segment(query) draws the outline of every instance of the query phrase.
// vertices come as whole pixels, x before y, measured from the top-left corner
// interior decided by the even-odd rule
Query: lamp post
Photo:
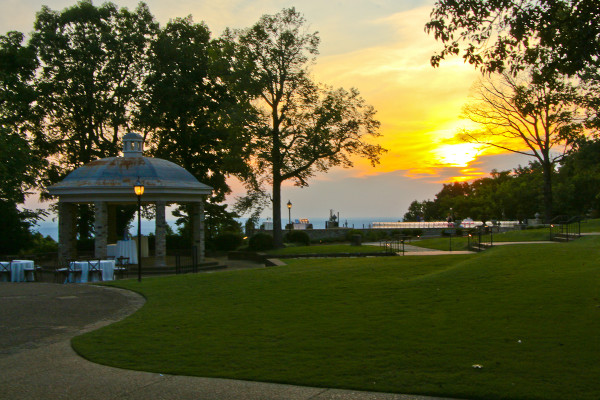
[[[138,240],[137,247],[138,269],[138,282],[141,282],[141,270],[142,266],[141,251],[141,197],[144,192],[144,187],[138,178],[134,186],[134,191],[137,196],[138,200]]]
[[[291,212],[292,204],[290,200],[289,199],[287,203],[288,211],[288,229],[291,229]]]
[[[449,243],[449,250],[451,253],[452,249],[452,231],[454,226],[453,223],[453,211],[452,207],[450,207],[448,219],[448,223]]]

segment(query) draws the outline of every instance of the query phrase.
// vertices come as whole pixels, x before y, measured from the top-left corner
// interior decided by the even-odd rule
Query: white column
[[[165,214],[166,202],[164,201],[157,201],[156,204],[155,231],[155,265],[160,267],[162,266],[166,266],[166,218]]]
[[[191,218],[193,246],[196,246],[198,253],[198,261],[203,262],[205,258],[204,229],[204,208],[203,201],[192,203],[192,213]]]
[[[58,206],[59,230],[59,261],[61,264],[67,260],[74,259],[77,255],[76,250],[76,215],[75,204],[71,203],[67,203],[59,201]]]
[[[94,202],[95,216],[95,221],[94,225],[95,231],[95,257],[99,259],[105,259],[107,256],[108,228],[108,208],[106,202]]]

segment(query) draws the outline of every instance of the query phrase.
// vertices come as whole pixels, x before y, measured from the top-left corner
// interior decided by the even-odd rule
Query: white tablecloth
[[[116,256],[116,244],[108,244],[107,247],[107,257],[111,258]]]
[[[148,257],[149,255],[148,236],[146,236],[142,235],[141,246],[141,256],[144,257]],[[135,237],[133,239],[136,243],[136,247],[137,245],[137,237]],[[137,252],[136,255],[137,257]]]
[[[136,242],[132,240],[127,240],[123,241],[118,241],[116,245],[115,258],[116,260],[120,257],[129,257],[129,264],[137,264],[137,253]]]
[[[69,263],[71,268],[77,271],[81,271],[81,274],[75,274],[69,271],[68,281],[72,283],[74,282],[78,283],[80,282],[84,283],[88,281],[89,269],[89,261],[77,261]],[[114,276],[115,260],[100,260],[100,268],[102,272],[102,281],[110,280],[114,280]]]
[[[35,263],[31,260],[13,260],[12,264],[8,262],[2,262],[2,265],[8,266],[9,264],[11,267],[11,275],[10,282],[25,282],[29,280],[33,281],[33,276],[35,268]]]

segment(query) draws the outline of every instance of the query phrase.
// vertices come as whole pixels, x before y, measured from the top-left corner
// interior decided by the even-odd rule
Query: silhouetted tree
[[[600,107],[600,17],[597,0],[524,0],[520,1],[504,0],[481,1],[477,0],[437,0],[433,9],[430,20],[424,28],[443,43],[443,49],[431,57],[432,66],[437,66],[448,56],[462,54],[464,59],[487,73],[508,71],[513,75],[535,68],[534,82],[551,82],[565,75],[576,82],[580,90],[578,101],[588,110],[588,124],[600,126],[598,111]]]
[[[378,136],[379,122],[374,119],[375,110],[362,99],[357,90],[335,89],[314,83],[309,77],[308,68],[317,52],[319,40],[317,33],[306,33],[305,20],[293,7],[274,15],[265,15],[252,27],[230,37],[237,45],[236,57],[239,71],[244,73],[243,84],[245,89],[257,98],[257,108],[263,116],[263,121],[257,128],[253,139],[255,160],[252,164],[257,177],[257,189],[264,182],[271,186],[271,198],[273,210],[274,238],[276,246],[282,246],[281,217],[281,186],[284,181],[293,180],[297,186],[307,186],[309,178],[317,172],[323,172],[334,166],[352,167],[351,156],[355,155],[368,158],[373,165],[379,162],[379,156],[384,149],[365,140],[369,136]]]
[[[473,102],[464,106],[463,115],[480,127],[473,130],[464,132],[462,138],[468,141],[479,143],[535,158],[541,165],[544,178],[543,192],[544,196],[544,211],[547,223],[551,218],[553,212],[552,179],[555,163],[563,157],[564,153],[583,133],[582,116],[576,103],[577,91],[567,80],[538,81],[502,74],[500,79],[489,78],[481,81],[476,88]]]
[[[29,191],[39,186],[39,178],[46,165],[44,150],[37,145],[41,144],[33,140],[38,115],[35,109],[37,94],[31,83],[38,65],[35,50],[31,46],[23,45],[24,35],[18,32],[10,32],[0,37],[0,217],[2,229],[0,229],[0,254],[14,254],[26,247],[33,240],[29,229],[41,213],[19,209]]]

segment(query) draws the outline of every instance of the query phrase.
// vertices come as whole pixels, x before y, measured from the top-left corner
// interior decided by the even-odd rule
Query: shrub
[[[387,237],[387,233],[385,231],[377,230],[371,230],[366,233],[366,239],[370,241],[378,241],[386,237]]]
[[[27,251],[23,252],[23,254],[46,253],[54,253],[58,251],[58,244],[52,237],[48,236],[44,237],[43,235],[36,231],[32,236],[33,242],[31,246]]]
[[[401,234],[402,232],[402,236],[412,236],[414,235],[413,230],[414,229],[402,229]]]
[[[166,243],[167,249],[175,250],[186,249],[191,248],[191,241],[189,238],[174,234],[172,235],[166,234]]]
[[[237,249],[242,244],[243,240],[242,235],[237,233],[231,232],[224,232],[215,237],[213,240],[215,250],[222,251],[232,251]]]
[[[274,247],[273,238],[270,234],[264,233],[258,233],[251,237],[249,241],[249,248],[254,251],[263,251],[271,249]]]
[[[359,230],[355,229],[349,229],[351,230],[347,231],[345,236],[347,241],[351,241],[354,234],[355,235],[360,235],[362,239],[363,233],[363,232]]]
[[[286,242],[291,243],[296,243],[301,244],[306,246],[310,245],[310,238],[308,234],[306,232],[302,231],[295,231],[293,230],[286,233],[284,238]]]

